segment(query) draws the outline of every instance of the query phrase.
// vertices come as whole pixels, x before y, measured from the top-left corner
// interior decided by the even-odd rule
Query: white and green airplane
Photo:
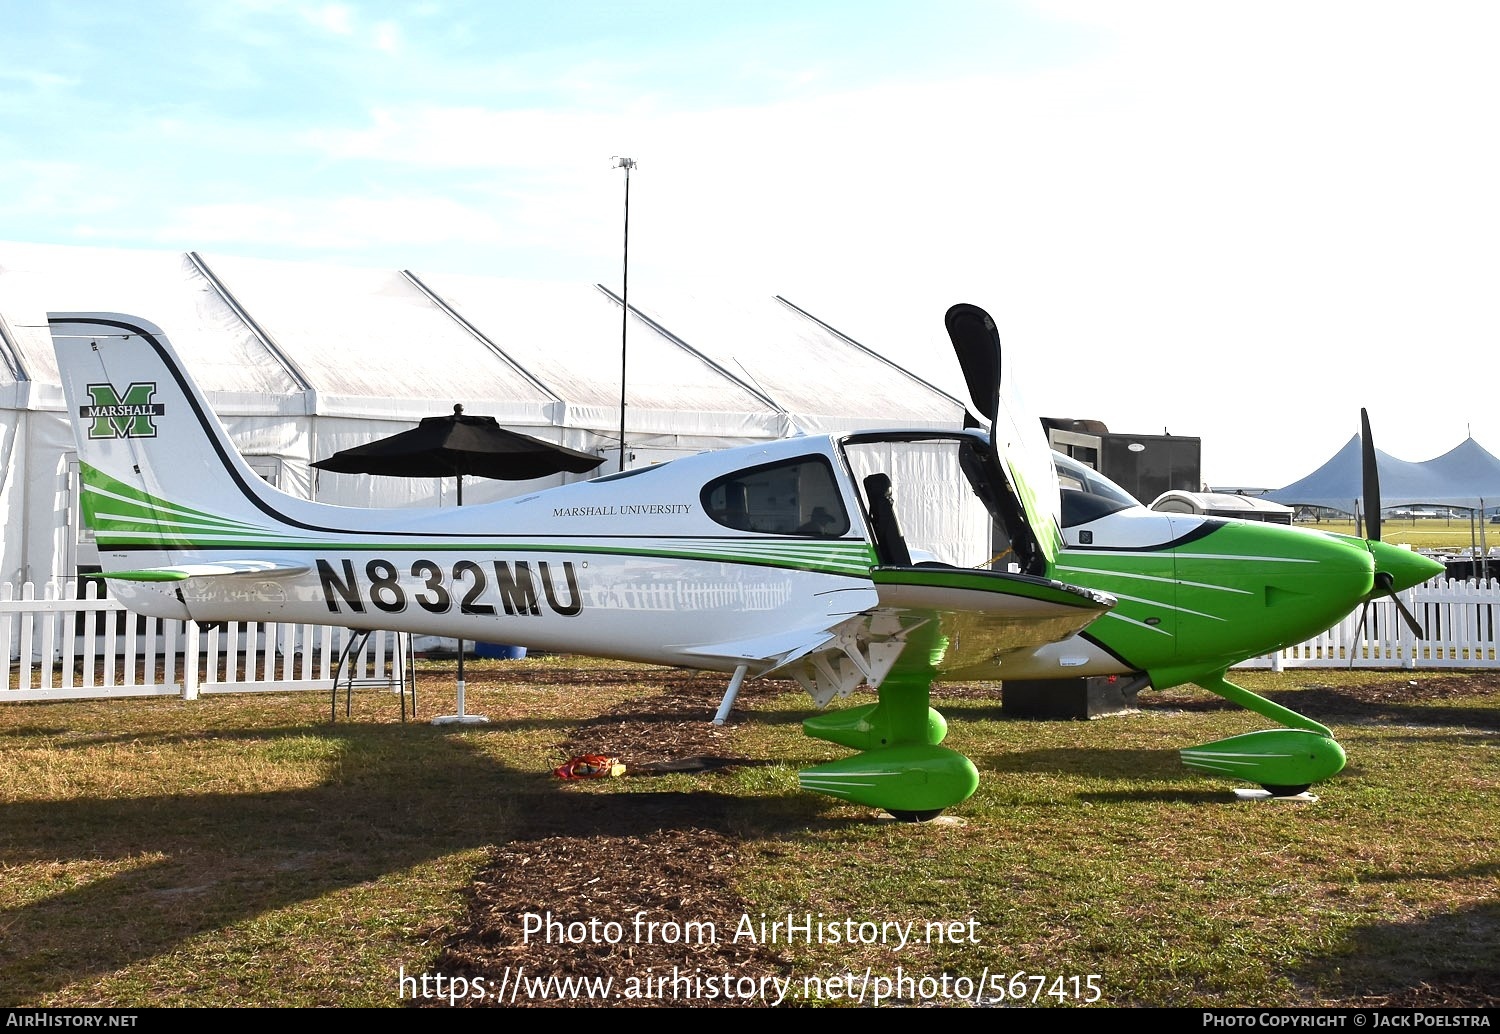
[[[161,331],[141,318],[109,313],[52,314],[49,318],[80,458],[83,512],[114,594],[128,609],[173,620],[308,622],[416,633],[740,674],[795,678],[823,711],[803,723],[808,735],[852,748],[853,755],[800,772],[802,787],[918,821],[968,799],[980,778],[970,759],[942,745],[947,725],[928,702],[933,682],[1126,676],[1160,689],[1192,682],[1283,725],[1181,751],[1186,766],[1293,795],[1341,771],[1346,755],[1326,727],[1229,682],[1232,665],[1315,636],[1376,596],[1391,595],[1441,573],[1442,566],[1401,547],[1296,528],[1148,511],[1109,481],[1050,452],[1037,422],[1011,399],[994,322],[976,306],[954,305],[945,318],[982,428],[806,436],[712,452],[483,505],[429,510],[344,508],[291,497],[265,484],[242,459]],[[876,689],[876,703],[827,709],[865,684]],[[916,501],[933,541],[907,542]]]

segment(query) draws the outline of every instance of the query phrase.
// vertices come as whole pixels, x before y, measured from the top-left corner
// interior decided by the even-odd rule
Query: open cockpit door
[[[1061,545],[1060,517],[1061,497],[1056,473],[1041,423],[1020,400],[1011,377],[1006,376],[998,331],[990,314],[973,304],[961,303],[950,308],[944,318],[977,416],[988,422],[990,443],[995,459],[1007,473],[1040,557],[1050,571]]]
[[[878,567],[902,567],[936,564],[960,568],[994,570],[1041,575],[1045,562],[1027,563],[1038,552],[1029,546],[1030,533],[1003,471],[994,463],[985,435],[971,431],[864,432],[844,437],[839,444],[865,519],[865,525]]]

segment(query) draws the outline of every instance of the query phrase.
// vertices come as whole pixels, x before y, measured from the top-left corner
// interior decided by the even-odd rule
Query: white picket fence
[[[383,687],[401,693],[410,674],[401,657],[407,638],[392,632],[374,632],[351,653],[349,668],[340,674],[338,660],[358,634],[346,628],[305,624],[233,622],[214,627],[129,614],[116,600],[100,598],[97,583],[89,581],[81,599],[76,586],[46,586],[40,599],[33,584],[0,583],[0,702],[152,696],[178,696],[193,700],[201,694],[333,689],[336,676],[362,688]]]
[[[91,581],[81,599],[73,585],[61,593],[50,588],[38,599],[33,584],[0,583],[0,702],[170,695],[192,699],[210,693],[333,689],[338,660],[355,633],[335,626],[269,623],[232,623],[215,628],[127,614],[117,601],[100,597]],[[1322,636],[1238,666],[1245,668],[1337,667],[1426,669],[1499,668],[1500,581],[1453,581],[1439,578],[1400,595],[1427,633],[1415,638],[1389,599],[1373,602],[1363,620],[1358,610]],[[405,684],[399,653],[406,645],[397,633],[373,632],[354,658],[351,674],[359,686],[384,685],[399,692]]]

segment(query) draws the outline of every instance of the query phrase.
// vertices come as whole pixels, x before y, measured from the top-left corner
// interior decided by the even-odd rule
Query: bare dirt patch
[[[528,817],[517,838],[493,851],[489,865],[475,877],[467,921],[452,932],[436,965],[444,975],[486,980],[493,989],[523,970],[530,979],[609,979],[617,993],[606,1001],[576,993],[564,1001],[517,993],[514,1000],[454,1004],[524,1006],[726,1006],[757,1003],[723,994],[722,980],[733,979],[741,990],[787,972],[786,961],[759,945],[728,943],[725,936],[749,909],[733,887],[742,852],[737,838],[716,827],[714,796],[631,794],[631,824],[654,828],[649,835],[610,831],[610,811],[621,807],[619,796],[579,793],[563,808]],[[721,727],[710,722],[726,687],[724,676],[649,670],[640,677],[664,688],[661,693],[630,700],[601,717],[581,724],[559,745],[566,755],[607,754],[626,764],[626,778],[640,778],[668,771],[722,771],[760,762],[735,754],[735,717]],[[586,672],[569,669],[551,677],[596,684],[620,679],[620,671]],[[785,684],[745,684],[742,700],[785,691]],[[562,949],[536,950],[551,932],[553,938],[580,935]],[[618,991],[633,987],[643,996],[621,1000]],[[543,681],[549,674],[532,667],[524,677]]]

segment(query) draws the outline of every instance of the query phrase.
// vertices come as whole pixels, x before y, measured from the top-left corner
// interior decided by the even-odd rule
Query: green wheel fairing
[[[978,787],[978,770],[966,756],[939,745],[946,735],[946,721],[929,703],[936,662],[947,646],[929,624],[912,631],[904,654],[921,661],[899,666],[878,686],[878,702],[810,718],[802,724],[807,735],[861,750],[857,755],[805,769],[798,774],[800,787],[860,804],[881,808],[903,818],[928,819],[971,796]]]
[[[1247,733],[1191,748],[1184,748],[1179,752],[1184,766],[1213,775],[1228,776],[1256,783],[1279,797],[1300,792],[1310,785],[1330,778],[1344,768],[1347,758],[1342,747],[1329,736],[1323,736],[1305,729],[1276,729]]]
[[[1223,671],[1214,675],[1200,675],[1192,679],[1195,684],[1257,714],[1283,724],[1289,728],[1252,732],[1179,751],[1184,766],[1211,774],[1232,776],[1252,781],[1279,795],[1298,792],[1343,770],[1347,756],[1326,726],[1228,681]]]
[[[1265,729],[1179,750],[1183,765],[1216,776],[1232,776],[1258,783],[1276,795],[1295,794],[1342,771],[1348,758],[1329,727],[1231,682],[1224,671],[1213,674],[1197,674],[1190,678],[1196,685],[1260,715],[1291,728]],[[1191,681],[1185,674],[1181,681]],[[1151,675],[1154,679],[1168,675]]]
[[[847,708],[810,717],[803,722],[804,731],[808,736],[860,750],[869,750],[911,741],[914,727],[910,723],[912,715],[904,713],[901,707],[889,705],[883,700],[877,703]],[[922,742],[935,746],[941,744],[947,733],[946,721],[939,712],[929,706],[925,710],[925,728],[921,731]]]
[[[946,747],[914,744],[868,751],[799,772],[799,785],[802,789],[821,793],[854,803],[883,809],[900,817],[912,816],[928,819],[972,796],[978,785],[978,769],[963,755]]]

